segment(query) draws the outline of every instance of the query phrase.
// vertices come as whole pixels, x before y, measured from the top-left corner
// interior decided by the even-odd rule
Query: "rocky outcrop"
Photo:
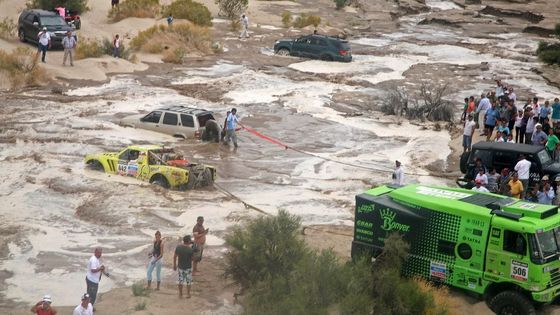
[[[458,21],[451,21],[446,19],[440,18],[435,18],[429,17],[424,19],[417,24],[421,25],[436,24],[443,25],[458,28],[462,22]]]
[[[535,34],[542,37],[549,37],[555,34],[555,31],[552,29],[545,28],[537,26],[528,26],[523,29],[524,34],[525,33],[528,33]]]
[[[506,9],[498,8],[490,6],[486,6],[485,8],[479,11],[481,14],[485,14],[490,15],[502,17],[508,17],[519,18],[524,19],[532,23],[537,23],[541,22],[544,18],[544,16],[540,14],[533,13],[528,11],[521,11]]]
[[[398,6],[398,12],[391,12],[392,19],[395,19],[401,16],[408,15],[418,14],[423,12],[427,12],[430,10],[423,0],[395,0]]]

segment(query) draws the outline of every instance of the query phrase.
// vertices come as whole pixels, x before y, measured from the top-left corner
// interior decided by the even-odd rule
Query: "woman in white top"
[[[515,142],[519,142],[521,134],[522,125],[523,115],[523,110],[519,110],[517,115],[515,121],[514,125],[516,133],[515,138]]]

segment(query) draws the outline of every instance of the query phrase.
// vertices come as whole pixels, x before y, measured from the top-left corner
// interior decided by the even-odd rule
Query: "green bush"
[[[159,15],[160,11],[160,7],[159,0],[126,0],[121,2],[120,2],[119,6],[116,6],[111,9],[108,14],[108,18],[113,22],[117,22],[124,19],[129,17],[148,18],[153,18]]]
[[[131,288],[132,290],[132,292],[135,297],[142,296],[144,297],[149,296],[150,292],[150,290],[146,288],[141,284],[137,283],[134,283]]]
[[[558,36],[560,36],[560,23],[559,23],[555,25],[555,34]]]
[[[318,16],[310,15],[309,16],[304,13],[302,13],[297,17],[293,23],[293,26],[299,28],[303,28],[312,25],[316,27],[320,24],[321,20],[322,19]]]
[[[67,0],[63,1],[59,0],[29,0],[26,4],[27,8],[32,9],[38,9],[51,10],[58,6],[62,4],[65,8],[79,12],[77,13],[82,13],[88,10],[87,4],[87,0]]]
[[[291,12],[287,11],[286,11],[282,13],[282,22],[284,26],[286,28],[291,26],[292,20],[292,16]]]
[[[42,67],[37,66],[37,56],[36,51],[26,48],[19,47],[10,52],[5,51],[0,49],[0,72],[11,80],[9,81],[11,88],[19,88],[25,86],[35,86],[47,80],[46,73]]]
[[[112,56],[113,52],[113,44],[111,39],[105,38],[101,41],[96,39],[92,39],[82,38],[76,48],[76,59],[95,58],[100,57],[104,55],[108,55]],[[122,41],[121,41],[119,57],[130,61],[134,60],[135,56],[132,53],[131,49],[126,47]]]
[[[539,60],[548,64],[560,64],[560,44],[557,43],[553,44],[549,44],[545,42],[541,41],[540,43],[539,41],[538,47],[536,52],[538,56]]]
[[[336,7],[337,10],[344,8],[346,5],[347,0],[334,0]]]
[[[16,37],[17,35],[17,24],[11,19],[7,17],[4,18],[4,19],[0,21],[0,38],[7,39],[12,39]]]
[[[448,296],[444,294],[438,294],[438,306],[433,297],[439,292],[437,288],[426,286],[414,279],[405,279],[400,276],[401,268],[408,255],[408,246],[397,233],[387,237],[384,250],[373,264],[370,257],[357,258],[355,262],[342,263],[332,250],[326,250],[319,252],[309,249],[302,240],[299,231],[301,227],[299,218],[280,210],[278,215],[273,217],[260,217],[242,227],[238,227],[225,237],[230,250],[226,256],[227,262],[226,272],[243,287],[245,293],[243,303],[245,314],[250,315],[264,314],[277,315],[289,314],[300,315],[319,315],[333,313],[333,308],[338,308],[340,314],[447,314]]]
[[[163,8],[163,16],[168,16],[171,14],[174,18],[185,19],[189,20],[195,24],[203,26],[212,26],[212,17],[210,12],[208,8],[204,5],[198,2],[190,0],[176,0],[169,5]]]

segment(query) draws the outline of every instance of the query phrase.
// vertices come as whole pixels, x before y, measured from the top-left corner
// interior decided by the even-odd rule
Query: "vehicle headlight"
[[[280,43],[277,39],[275,42],[275,44],[279,44]]]

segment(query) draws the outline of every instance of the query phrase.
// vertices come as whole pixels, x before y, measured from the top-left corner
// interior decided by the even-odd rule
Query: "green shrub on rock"
[[[186,19],[198,25],[203,26],[212,26],[212,18],[211,14],[209,10],[205,5],[195,1],[189,0],[176,0],[169,5],[163,8],[163,17],[171,15],[175,18],[180,19]]]

